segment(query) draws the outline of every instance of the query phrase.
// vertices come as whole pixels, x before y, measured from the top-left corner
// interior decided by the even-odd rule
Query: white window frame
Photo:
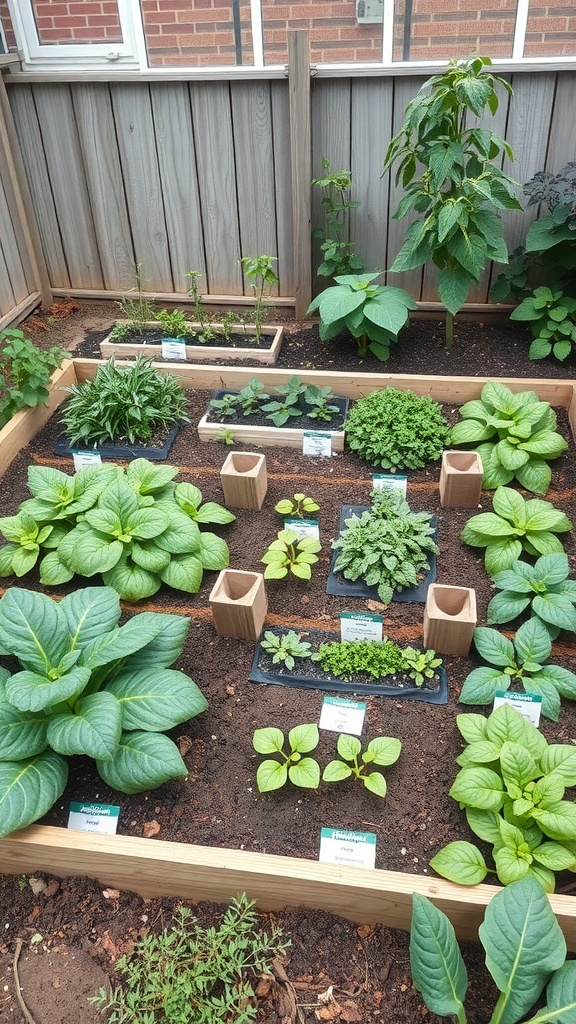
[[[25,68],[39,70],[62,70],[83,67],[107,67],[118,64],[124,69],[136,70],[147,68],[146,54],[139,0],[117,0],[122,42],[83,43],[79,40],[72,43],[42,44],[39,39],[31,0],[8,0],[10,14]]]

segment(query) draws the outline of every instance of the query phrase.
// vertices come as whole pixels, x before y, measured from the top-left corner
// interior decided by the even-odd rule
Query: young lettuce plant
[[[576,581],[568,578],[570,571],[567,554],[562,553],[541,556],[533,565],[520,560],[513,563],[510,569],[504,570],[493,577],[493,583],[499,591],[490,601],[487,611],[487,620],[490,625],[508,622],[516,618],[529,607],[531,615],[542,622],[552,639],[556,639],[562,629],[576,632]]]
[[[286,634],[279,635],[270,630],[264,632],[264,637],[260,642],[261,648],[272,655],[272,664],[284,664],[289,671],[294,668],[296,658],[308,658],[311,654],[311,644],[301,640],[300,635],[293,630],[289,630]]]
[[[396,762],[400,755],[401,741],[392,737],[377,737],[369,742],[364,753],[360,742],[356,737],[342,734],[338,737],[337,748],[340,759],[331,760],[323,771],[322,782],[340,782],[352,776],[360,781],[366,789],[383,798],[386,796],[387,788],[386,780],[380,771],[365,773],[369,766],[387,766]]]
[[[277,754],[282,760],[265,760],[259,766],[257,772],[257,784],[259,792],[268,792],[281,788],[288,780],[298,787],[317,789],[320,782],[320,769],[316,759],[301,756],[315,749],[319,742],[318,727],[314,724],[302,724],[291,729],[288,734],[289,754],[284,753],[285,738],[281,730],[273,727],[256,729],[253,736],[253,747],[259,754]]]
[[[185,777],[188,772],[175,744],[162,734],[205,710],[208,704],[196,685],[185,673],[168,668],[181,653],[190,620],[181,616],[148,612],[137,614],[119,627],[121,611],[118,594],[110,587],[90,587],[75,591],[58,602],[40,593],[13,587],[0,599],[0,654],[19,659],[20,671],[0,670],[0,836],[5,836],[43,816],[61,795],[68,779],[67,757],[79,755],[91,756],[102,779],[113,788],[129,794],[152,789],[173,778]]]
[[[493,499],[493,512],[481,513],[468,520],[461,534],[462,541],[474,547],[485,548],[485,568],[491,577],[513,565],[524,551],[533,556],[563,552],[562,543],[555,534],[571,531],[572,525],[566,515],[547,501],[540,499],[525,500],[516,490],[500,486],[496,489]]]
[[[511,1024],[522,1019],[531,1024],[573,1021],[576,1004],[576,961],[566,961],[566,943],[560,926],[542,888],[535,878],[523,878],[495,894],[488,905],[478,934],[486,953],[486,964],[500,994],[488,1024]],[[467,1020],[464,1004],[468,983],[466,968],[460,952],[453,927],[446,915],[424,896],[414,892],[410,947],[410,958],[413,981],[428,1008],[434,1013],[464,1024]],[[545,989],[546,1005],[526,1018]]]
[[[459,699],[461,703],[470,704],[486,704],[492,702],[497,691],[507,692],[513,682],[521,684],[527,692],[542,696],[542,715],[557,722],[560,711],[560,696],[576,701],[576,675],[562,666],[546,663],[552,648],[550,634],[541,620],[535,617],[525,622],[518,630],[513,641],[496,630],[486,627],[477,627],[474,631],[474,643],[479,654],[489,665],[474,669],[465,679]]]
[[[282,579],[286,577],[289,571],[300,579],[311,580],[311,565],[318,561],[317,552],[321,551],[321,544],[313,537],[304,537],[299,539],[296,531],[288,529],[279,530],[276,540],[271,543],[261,560],[266,566],[264,574],[264,579]]]
[[[492,844],[495,869],[488,868],[481,852],[471,843],[462,840],[450,843],[431,859],[431,867],[441,875],[459,884],[474,885],[482,882],[488,872],[495,873],[503,886],[531,875],[550,893],[555,889],[555,871],[576,870],[576,804],[564,799],[565,789],[576,784],[576,749],[570,744],[548,744],[542,733],[510,705],[504,704],[493,711],[488,718],[473,714],[457,715],[457,725],[468,745],[456,760],[461,767],[449,793],[465,811],[469,827],[482,841]]]

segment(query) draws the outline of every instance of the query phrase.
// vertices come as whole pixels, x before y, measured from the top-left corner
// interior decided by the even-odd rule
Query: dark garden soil
[[[403,747],[399,761],[385,770],[389,793],[384,801],[350,781],[312,791],[288,788],[264,796],[257,793],[255,775],[260,758],[251,748],[253,729],[272,725],[286,731],[298,723],[318,721],[323,693],[248,682],[255,645],[218,637],[214,631],[207,599],[216,574],[206,572],[200,593],[193,596],[163,588],[153,598],[125,611],[162,610],[191,616],[189,637],[178,665],[193,677],[209,701],[208,711],[173,732],[189,771],[189,778],[166,784],[156,792],[130,797],[111,791],[83,759],[74,759],[68,789],[43,822],[65,826],[70,800],[96,800],[121,806],[119,833],[191,843],[317,859],[322,826],[377,833],[376,867],[417,874],[429,872],[429,858],[450,840],[471,838],[462,813],[446,795],[456,772],[454,760],[461,749],[454,716],[467,708],[458,704],[458,693],[476,658],[445,658],[449,690],[448,705],[440,706],[381,696],[368,696],[364,740],[380,735],[400,737]],[[1,884],[0,969],[11,967],[17,935],[24,939],[21,965],[24,987],[36,1024],[94,1021],[96,1013],[83,1002],[57,1012],[47,999],[61,1000],[75,956],[95,990],[101,983],[85,960],[109,974],[117,957],[144,927],[157,929],[169,922],[173,900],[144,902],[131,894],[103,895],[103,886],[87,880],[46,881],[49,886],[35,896],[27,879],[5,878]],[[331,544],[342,504],[367,504],[373,470],[348,451],[319,461],[289,449],[265,448],[269,487],[262,512],[239,512],[236,523],[216,530],[229,542],[231,567],[262,571],[261,556],[283,522],[273,508],[277,501],[302,490],[318,501],[322,551],[309,584],[294,579],[268,585],[268,627],[283,626],[300,631],[337,629],[340,611],[381,611],[386,635],[395,642],[422,645],[422,604],[394,602],[386,607],[377,602],[326,595]],[[342,1011],[334,1020],[436,1023],[411,985],[406,935],[381,928],[364,930],[328,915],[304,911],[275,916],[292,935],[294,946],[284,965],[306,1022],[318,1019],[313,1008],[317,995],[333,983]],[[570,378],[574,365],[528,361],[526,332],[510,325],[463,323],[457,326],[455,346],[449,355],[437,347],[442,328],[437,322],[421,320],[405,331],[388,365],[371,358],[358,362],[349,343],[320,343],[315,325],[289,325],[279,365],[387,372]],[[410,507],[437,515],[439,523],[438,581],[476,588],[479,621],[484,623],[491,592],[480,551],[461,546],[459,535],[471,512],[439,507],[437,465],[409,474],[407,497]],[[228,450],[223,444],[199,443],[195,428],[210,395],[200,391],[191,394],[189,414],[192,421],[176,439],[168,461],[180,469],[179,479],[196,483],[207,500],[224,502],[218,473]],[[12,514],[26,495],[26,468],[30,462],[50,464],[72,473],[72,460],[52,455],[59,427],[56,418],[22,451],[4,478],[2,514]],[[93,305],[34,332],[35,341],[75,345],[83,334],[82,321],[90,327],[77,351],[96,357],[95,346],[116,317],[111,303]],[[477,946],[467,951],[472,970],[469,1024],[487,1021],[495,998]],[[576,520],[574,452],[571,440],[569,451],[553,463],[553,483],[547,498]],[[559,723],[542,722],[542,731],[549,741],[570,743],[576,736],[576,711],[564,701]],[[576,670],[574,643],[561,637],[554,645],[552,660]],[[8,978],[0,1020],[24,1021]],[[334,755],[336,734],[323,731],[316,754],[322,765]],[[270,1000],[262,1003],[260,1022],[298,1021],[298,1017],[278,1014]],[[571,534],[565,542],[573,570],[576,566],[576,547]],[[41,590],[36,574],[20,579],[19,585]],[[567,416],[561,413],[558,427],[568,436]],[[482,493],[481,509],[491,508],[490,494]],[[30,949],[30,938],[43,935]]]

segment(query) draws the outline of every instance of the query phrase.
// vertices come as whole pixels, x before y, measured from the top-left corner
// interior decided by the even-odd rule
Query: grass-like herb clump
[[[401,391],[390,387],[363,397],[354,404],[346,419],[345,428],[348,447],[370,464],[388,469],[411,469],[422,468],[441,457],[448,438],[450,427],[443,415],[441,405],[427,396],[419,396],[410,391]]]

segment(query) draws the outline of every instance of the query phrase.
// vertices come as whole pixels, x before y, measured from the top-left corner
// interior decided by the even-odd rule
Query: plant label
[[[497,691],[495,695],[493,707],[494,709],[505,703],[511,704],[521,715],[529,720],[535,727],[539,727],[541,711],[542,699],[540,695],[510,691],[510,692]]]
[[[315,520],[296,519],[288,518],[284,520],[284,528],[289,529],[297,533],[299,539],[306,537],[310,537],[319,541],[320,537],[319,532],[319,523]]]
[[[176,338],[162,338],[161,344],[162,350],[162,358],[169,360],[180,360],[187,361],[186,344],[182,339]]]
[[[318,457],[331,457],[332,453],[332,434],[314,431],[303,431],[303,441],[302,454]]]
[[[73,458],[74,470],[77,472],[84,467],[98,465],[102,463],[101,455],[99,451],[78,451],[72,450],[71,453]]]
[[[374,474],[372,477],[372,486],[374,490],[385,489],[396,489],[401,491],[404,497],[406,497],[407,487],[407,476],[395,474]]]
[[[377,614],[367,613],[343,612],[340,615],[340,626],[341,640],[346,641],[369,640],[382,641],[383,635],[383,617]]]
[[[120,810],[119,806],[90,803],[71,802],[67,828],[81,831],[112,835],[116,834]]]
[[[371,833],[353,832],[327,828],[322,828],[321,833],[319,858],[320,862],[357,867],[374,868],[376,852],[376,835]]]
[[[365,703],[339,698],[325,697],[323,703],[319,720],[319,729],[360,736],[362,732],[367,705]]]

